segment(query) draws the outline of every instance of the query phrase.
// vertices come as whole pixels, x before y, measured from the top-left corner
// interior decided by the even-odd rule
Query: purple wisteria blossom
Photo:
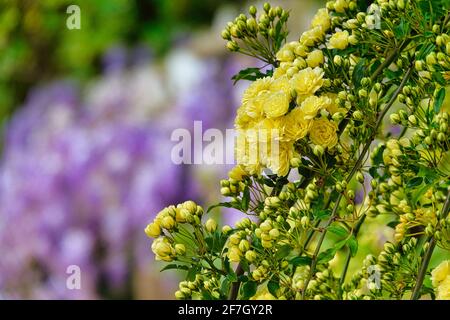
[[[143,229],[159,210],[168,205],[191,199],[205,204],[217,201],[220,195],[210,195],[211,184],[225,176],[231,166],[220,165],[214,166],[174,165],[171,160],[171,131],[177,128],[191,128],[194,120],[202,120],[205,128],[232,129],[235,108],[239,105],[240,88],[232,87],[229,80],[241,67],[241,62],[219,58],[201,59],[194,55],[190,57],[197,69],[192,69],[199,81],[185,84],[168,71],[168,67],[154,62],[143,48],[130,53],[117,47],[105,57],[105,72],[103,76],[82,89],[69,82],[61,82],[35,89],[29,96],[25,104],[7,126],[3,154],[0,165],[0,296],[6,298],[134,298],[136,275],[147,271],[153,260]],[[81,290],[69,290],[66,285],[67,267],[77,265],[81,271]],[[183,55],[174,55],[172,59],[186,59]]]

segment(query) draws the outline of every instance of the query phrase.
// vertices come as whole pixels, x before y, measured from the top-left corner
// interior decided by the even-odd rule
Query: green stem
[[[236,300],[237,298],[240,286],[240,281],[235,281],[237,282],[233,282],[230,290],[229,299],[227,300]],[[244,271],[242,267],[241,263],[239,263],[235,272],[237,276],[238,277],[242,275],[243,275]]]

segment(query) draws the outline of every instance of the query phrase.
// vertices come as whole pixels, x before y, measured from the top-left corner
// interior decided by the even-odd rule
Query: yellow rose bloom
[[[330,28],[331,24],[331,19],[326,8],[320,8],[314,17],[311,24],[311,27],[321,27],[324,32],[325,32]]]
[[[305,114],[299,107],[295,108],[283,118],[284,126],[283,131],[283,135],[282,139],[285,141],[296,141],[305,137],[311,128],[312,122],[311,120],[305,119]]]
[[[319,41],[323,40],[324,36],[324,30],[320,27],[315,27],[305,32],[301,35],[300,39],[300,43],[303,45],[310,47],[314,46]]]
[[[300,108],[303,112],[304,113],[305,119],[309,120],[314,118],[320,110],[330,103],[329,98],[325,97],[324,97],[311,96],[307,98],[301,103]]]
[[[434,287],[438,287],[450,274],[450,260],[446,260],[442,262],[431,272],[431,277],[432,283]]]
[[[289,79],[286,77],[288,76],[283,76],[273,80],[270,86],[270,91],[272,92],[276,92],[280,91],[284,92],[289,95],[290,95],[290,91],[291,89]]]
[[[290,167],[290,161],[293,157],[294,152],[293,143],[287,142],[279,142],[277,150],[271,149],[268,160],[267,167],[272,170],[273,173],[279,176],[284,176],[288,174]]]
[[[245,105],[243,105],[237,109],[237,114],[235,120],[235,127],[239,129],[244,129],[248,127],[251,123],[253,120],[253,118],[248,115],[247,110],[247,106]]]
[[[308,54],[306,61],[309,67],[314,68],[324,63],[324,56],[322,50],[314,50]]]
[[[438,287],[437,288],[436,300],[450,300],[450,275],[448,275],[445,280],[444,279]]]
[[[230,178],[235,180],[238,181],[242,181],[244,177],[248,176],[247,172],[244,169],[241,165],[237,165],[231,170],[230,170],[228,174]]]
[[[308,96],[313,95],[316,91],[320,89],[323,84],[323,75],[324,73],[322,69],[317,67],[313,69],[309,67],[300,71],[295,75],[294,75],[290,81],[292,88],[296,91],[299,98],[305,98]]]
[[[348,44],[349,44],[348,40],[349,34],[347,30],[337,32],[332,35],[329,41],[328,46],[329,49],[338,49],[343,50],[343,49],[347,48]]]
[[[321,146],[325,148],[327,147],[330,148],[334,147],[337,144],[338,138],[336,131],[338,130],[337,126],[334,122],[321,118],[323,119],[314,120],[312,126],[310,130],[310,138],[313,143]]]
[[[266,78],[257,79],[256,81],[252,82],[250,86],[244,91],[242,102],[244,104],[250,101],[255,98],[260,94],[265,92],[269,90],[272,83],[272,78],[268,77],[264,77]]]
[[[262,100],[263,108],[264,112],[267,118],[274,118],[279,117],[287,113],[289,107],[290,99],[290,95],[282,91],[279,91],[275,93],[269,92],[264,94],[263,101]]]

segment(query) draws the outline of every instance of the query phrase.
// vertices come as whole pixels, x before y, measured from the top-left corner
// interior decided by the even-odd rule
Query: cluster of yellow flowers
[[[320,9],[312,21],[311,29],[303,33],[299,41],[290,42],[283,46],[277,54],[279,67],[275,69],[272,77],[266,77],[253,82],[244,93],[241,106],[238,110],[235,125],[238,132],[236,151],[237,162],[242,166],[248,174],[259,174],[263,168],[269,168],[275,175],[284,176],[289,172],[291,160],[299,156],[294,147],[295,142],[308,136],[310,141],[315,145],[330,149],[338,143],[337,124],[328,118],[338,112],[346,112],[335,103],[336,94],[325,91],[330,84],[330,80],[324,78],[324,72],[321,68],[326,61],[322,50],[317,49],[319,43],[324,42],[326,33],[331,28],[331,20],[327,9]],[[327,48],[345,49],[348,45],[348,31],[334,33],[328,41]]]
[[[432,283],[434,287],[437,294],[436,298],[440,300],[450,300],[450,260],[445,260],[432,271]]]
[[[193,201],[187,201],[183,203],[176,206],[176,207],[172,205],[161,210],[150,224],[148,224],[145,230],[146,235],[151,238],[155,238],[151,246],[152,250],[156,256],[156,260],[160,260],[168,262],[172,261],[178,255],[184,255],[186,251],[184,244],[176,243],[170,238],[164,235],[164,230],[170,233],[176,231],[178,224],[189,223],[187,224],[200,225],[201,223],[201,218],[203,214],[203,208],[199,206]],[[207,221],[207,228],[212,229],[214,221]]]

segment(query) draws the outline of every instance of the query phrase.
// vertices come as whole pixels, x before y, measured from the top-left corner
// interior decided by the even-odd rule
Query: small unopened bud
[[[399,124],[401,121],[400,116],[396,113],[392,113],[390,116],[391,123],[394,124]]]
[[[186,251],[186,249],[184,244],[176,244],[175,246],[175,250],[178,256],[179,255],[184,255]]]
[[[323,147],[319,145],[315,145],[313,149],[314,156],[315,155],[319,157],[322,156],[324,152],[324,148]]]
[[[207,232],[212,233],[216,231],[218,225],[216,221],[213,219],[211,218],[207,220],[205,224],[205,228]]]

